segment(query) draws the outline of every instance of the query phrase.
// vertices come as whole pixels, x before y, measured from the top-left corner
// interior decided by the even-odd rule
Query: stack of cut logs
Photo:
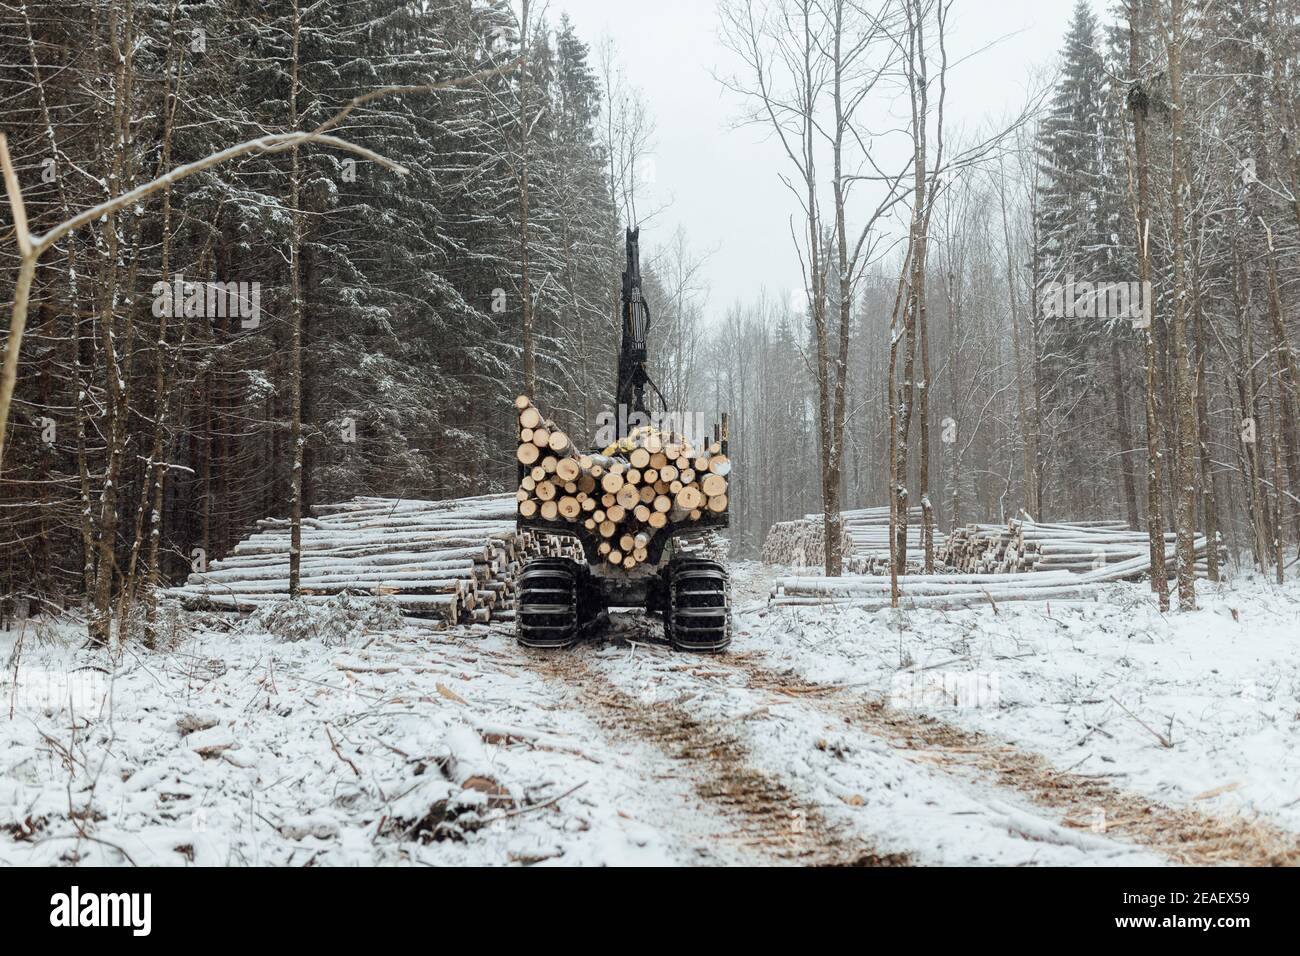
[[[853,574],[887,574],[889,570],[889,510],[888,506],[842,511],[842,556],[844,571]],[[760,558],[766,563],[794,566],[822,565],[824,552],[823,515],[810,513],[802,519],[774,524],[765,539]],[[914,507],[909,510],[907,534],[908,548],[907,573],[921,572],[924,558],[922,508]],[[945,537],[936,527],[934,534],[936,560]]]
[[[899,578],[899,607],[957,608],[1001,603],[1008,601],[1054,602],[1095,599],[1103,580],[1097,576],[1060,572],[1056,573],[986,574],[924,574],[910,575]],[[848,606],[874,610],[892,606],[891,582],[888,577],[869,575],[836,577],[786,577],[775,580],[769,600],[769,606]]]
[[[1131,531],[1123,521],[1096,521],[1039,523],[1023,515],[1004,524],[966,524],[947,535],[934,531],[936,566],[950,573],[1010,575],[1026,572],[1101,572],[1105,580],[1137,579],[1150,573],[1148,537],[1144,531]],[[889,573],[889,509],[885,507],[843,511],[843,568],[848,575],[884,575]],[[761,555],[763,562],[798,567],[823,563],[823,517],[818,513],[799,520],[774,524],[765,539]],[[913,507],[909,513],[907,575],[918,575],[923,569],[922,509]],[[1205,536],[1196,537],[1197,575],[1208,575]],[[1166,533],[1166,558],[1173,567],[1175,534]]]
[[[765,537],[761,552],[761,559],[764,563],[784,565],[792,567],[819,566],[824,563],[825,547],[824,521],[818,515],[815,519],[811,518],[774,523]],[[841,536],[841,554],[847,570],[857,574],[858,568],[847,566],[853,557],[853,543],[846,531]]]
[[[648,559],[648,546],[654,535],[668,524],[699,521],[706,513],[721,514],[727,510],[730,463],[718,442],[697,446],[688,439],[647,426],[632,430],[628,436],[599,453],[581,453],[563,431],[544,418],[526,395],[515,400],[519,418],[517,459],[522,469],[517,497],[520,517],[566,523],[599,538],[598,552],[611,564],[630,570]]]
[[[899,606],[907,607],[954,608],[996,604],[1008,601],[1051,602],[1098,599],[1104,585],[1149,576],[1150,560],[1147,551],[1128,558],[1126,551],[1115,547],[1110,561],[1095,560],[1084,568],[1065,562],[1058,566],[1044,567],[1041,561],[1037,571],[1003,571],[991,573],[957,573],[909,575],[899,579]],[[835,577],[786,577],[775,581],[768,604],[775,606],[809,606],[842,605],[872,610],[892,606],[891,580],[880,575]],[[1117,538],[1130,533],[1104,527],[1102,522],[1062,529],[1078,533],[1079,537],[1068,538],[1077,544],[1081,538],[1106,537],[1107,530]],[[1036,536],[1047,527],[1027,521],[1029,542],[1041,545],[1045,539]],[[1166,555],[1172,569],[1173,554],[1171,541]],[[1198,554],[1204,554],[1204,538],[1198,540]]]
[[[1150,572],[1150,547],[1147,532],[1129,530],[1125,522],[1097,521],[1038,523],[1022,515],[1004,524],[969,524],[955,530],[948,537],[939,555],[945,565],[958,572],[985,573],[1049,572],[1054,571],[1090,572],[1108,569],[1123,569],[1129,578],[1137,578]],[[1195,542],[1198,575],[1207,576],[1206,550],[1208,543],[1204,536],[1198,535]],[[1174,558],[1175,535],[1168,532],[1165,536],[1166,557],[1171,563]]]
[[[512,619],[514,577],[522,562],[533,556],[561,556],[582,560],[581,550],[572,538],[515,530],[515,499],[510,493],[433,502],[361,497],[340,504],[317,506],[302,522],[300,587],[303,601],[322,604],[343,592],[387,597],[410,616],[431,617],[451,624]],[[239,543],[227,557],[191,574],[184,585],[167,592],[190,608],[248,611],[288,597],[290,526],[286,519],[263,519],[256,534]]]
[[[852,541],[853,556],[852,563],[854,574],[888,574],[890,559],[889,535],[890,515],[888,506],[852,510],[843,512],[844,529]],[[924,563],[924,515],[921,507],[915,506],[908,511],[907,538],[907,567],[905,573],[921,573]],[[936,558],[944,540],[944,535],[936,526],[932,532]]]

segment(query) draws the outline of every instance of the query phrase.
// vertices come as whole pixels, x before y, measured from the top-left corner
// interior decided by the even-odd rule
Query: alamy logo
[[[241,327],[245,329],[257,328],[260,323],[260,282],[188,282],[178,273],[171,282],[158,281],[152,287],[153,300],[152,313],[155,317],[192,317],[215,318],[236,317],[241,319]]]
[[[1044,318],[1091,318],[1131,320],[1134,328],[1149,328],[1151,319],[1152,301],[1151,283],[1135,281],[1123,282],[1104,282],[1076,281],[1073,275],[1068,275],[1065,282],[1049,282],[1043,288],[1041,298]]]
[[[995,672],[906,671],[892,675],[889,705],[899,709],[949,706],[961,709],[996,708],[1001,703],[999,674]]]
[[[709,442],[710,433],[704,413],[676,412],[647,412],[630,411],[626,404],[620,404],[617,411],[606,410],[599,413],[596,418],[597,432],[595,439],[596,447],[605,447],[618,441],[620,435],[626,435],[634,430],[649,426],[660,432],[677,435],[696,447]]]
[[[74,885],[69,893],[58,893],[51,897],[50,925],[56,927],[130,927],[136,937],[149,936],[151,931],[151,893],[93,893],[81,894],[78,886]]]
[[[39,712],[57,713],[63,708],[75,714],[93,713],[105,706],[110,690],[108,679],[102,672],[92,669],[61,671],[38,668],[29,668],[23,670],[22,679],[11,691],[11,699],[25,708]]]

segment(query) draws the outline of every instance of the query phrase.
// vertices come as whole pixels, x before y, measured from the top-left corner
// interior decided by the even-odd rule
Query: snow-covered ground
[[[287,641],[254,631],[198,633],[168,653],[129,653],[106,675],[104,656],[77,652],[73,641],[35,642],[28,632],[19,665],[4,678],[0,740],[0,862],[14,864],[69,863],[335,865],[362,863],[532,863],[556,858],[570,864],[652,864],[731,859],[708,846],[715,827],[689,803],[689,784],[646,777],[641,753],[604,747],[590,721],[522,662],[511,641],[480,626],[441,634],[413,629],[357,635],[343,646],[317,640]],[[458,787],[441,768],[466,732],[481,740],[489,774],[508,793],[493,795]],[[666,812],[700,824],[697,841],[686,827],[671,840],[640,817]],[[10,657],[17,635],[10,633],[0,655]]]
[[[1219,585],[1201,581],[1195,613],[1161,613],[1145,585],[1113,585],[1099,602],[1002,603],[995,609],[866,611],[844,608],[785,608],[751,611],[739,623],[737,645],[762,651],[767,664],[819,682],[852,685],[863,693],[887,697],[894,706],[925,711],[1045,755],[1058,767],[1098,775],[1158,800],[1263,818],[1300,833],[1300,581],[1279,586],[1253,577]],[[749,565],[741,572],[760,582],[768,576],[760,566]]]
[[[276,865],[421,864],[1035,864],[1104,865],[1259,861],[1257,837],[1273,860],[1300,841],[1300,587],[1246,581],[1203,593],[1203,611],[1162,616],[1137,586],[1115,588],[1104,603],[894,613],[762,606],[773,569],[742,563],[734,568],[740,613],[732,653],[717,657],[672,654],[643,616],[618,617],[605,642],[556,653],[524,651],[501,625],[433,631],[377,615],[348,618],[347,628],[286,630],[272,616],[238,622],[217,616],[188,617],[167,650],[130,649],[118,658],[82,650],[74,623],[25,625],[0,636],[0,864]],[[1183,852],[1177,843],[1225,820],[1226,832]],[[1152,820],[1174,836],[1151,837]]]

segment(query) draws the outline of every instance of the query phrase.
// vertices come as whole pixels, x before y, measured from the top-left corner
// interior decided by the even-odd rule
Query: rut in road
[[[996,784],[1017,791],[1037,805],[1056,811],[1065,825],[1085,829],[1100,823],[1106,836],[1126,840],[1159,853],[1182,865],[1300,866],[1300,836],[1269,824],[1240,817],[1220,817],[1189,808],[1168,807],[1099,779],[1056,769],[1045,757],[926,715],[890,708],[884,700],[855,698],[834,685],[822,685],[767,669],[755,661],[755,653],[736,653],[717,658],[717,662],[740,671],[752,686],[795,698],[848,719],[852,726],[883,739],[937,769],[954,774],[975,771]]]
[[[746,748],[737,735],[718,723],[697,719],[681,707],[666,703],[644,703],[620,690],[584,664],[582,649],[558,654],[530,651],[530,665],[546,679],[564,683],[580,705],[613,739],[626,738],[654,746],[671,759],[680,761],[698,796],[737,826],[742,846],[772,861],[801,865],[842,866],[881,866],[908,865],[907,855],[881,853],[854,837],[844,835],[829,826],[816,805],[802,801],[780,782],[750,766]]]

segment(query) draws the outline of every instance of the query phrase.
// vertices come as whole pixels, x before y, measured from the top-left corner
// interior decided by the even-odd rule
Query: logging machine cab
[[[691,435],[686,428],[676,429],[647,370],[647,335],[652,325],[650,309],[643,296],[639,260],[639,228],[626,233],[626,268],[622,275],[622,332],[613,414],[603,415],[602,447],[583,454],[533,406],[529,396],[519,397],[519,530],[568,538],[567,553],[583,558],[551,556],[531,558],[518,577],[516,619],[518,642],[529,647],[562,648],[590,636],[612,608],[642,608],[661,615],[669,645],[682,651],[722,651],[730,642],[730,580],[714,532],[728,525],[727,478],[730,472],[726,415],[709,435]],[[651,414],[646,406],[647,386],[655,393],[665,413]]]

